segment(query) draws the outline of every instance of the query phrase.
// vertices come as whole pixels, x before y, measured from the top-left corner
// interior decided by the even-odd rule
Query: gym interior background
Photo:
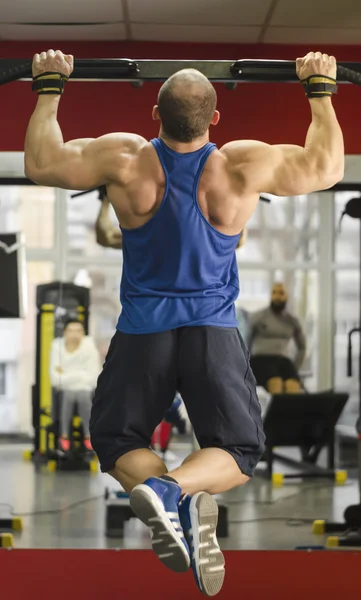
[[[347,201],[361,195],[361,144],[360,113],[361,91],[357,86],[341,85],[334,103],[345,137],[346,169],[343,188],[322,193],[289,198],[268,197],[271,203],[261,202],[249,223],[246,245],[237,251],[241,291],[236,306],[252,313],[268,305],[272,282],[283,281],[288,289],[290,310],[300,318],[307,336],[307,353],[303,368],[303,383],[310,394],[330,389],[350,395],[335,428],[335,470],[348,473],[347,480],[341,483],[308,472],[277,487],[264,474],[261,462],[259,475],[249,485],[218,498],[227,511],[228,535],[220,540],[222,548],[233,550],[276,549],[323,546],[327,536],[314,534],[313,520],[343,521],[344,508],[360,501],[357,476],[356,425],[359,408],[359,353],[354,343],[352,377],[347,376],[348,332],[360,326],[360,224],[346,215],[338,226]],[[126,522],[121,536],[106,536],[107,494],[117,487],[108,476],[86,471],[56,472],[23,460],[23,451],[32,450],[32,387],[34,383],[37,338],[36,317],[36,286],[56,281],[71,282],[90,289],[90,312],[89,331],[104,359],[120,311],[119,292],[123,252],[97,245],[94,226],[99,210],[97,191],[74,199],[69,191],[30,185],[24,180],[23,149],[26,126],[35,103],[30,84],[18,82],[0,88],[0,234],[22,232],[25,238],[27,311],[23,319],[0,318],[0,516],[23,515],[23,531],[13,532],[15,548],[149,549],[148,533],[137,520]],[[338,61],[361,62],[361,8],[352,2],[297,0],[219,0],[215,1],[117,0],[77,0],[60,4],[2,0],[0,55],[4,58],[31,58],[34,53],[54,46],[78,58],[113,57],[215,60],[245,58],[295,59],[313,49],[335,55]],[[260,139],[269,143],[303,143],[310,116],[301,87],[295,84],[246,84],[232,91],[216,83],[222,120],[211,136],[218,145],[235,138]],[[95,137],[114,130],[137,132],[149,138],[157,135],[157,126],[149,118],[160,84],[147,82],[139,90],[124,82],[72,82],[61,102],[60,117],[64,138]],[[280,449],[273,470],[284,475],[301,472],[297,445]],[[174,435],[168,450],[169,464],[179,462],[193,444],[191,432],[184,436]],[[326,466],[326,449],[321,450],[317,463],[321,469]],[[5,274],[0,274],[0,286],[6,286]],[[295,459],[295,464],[284,461],[287,456]]]

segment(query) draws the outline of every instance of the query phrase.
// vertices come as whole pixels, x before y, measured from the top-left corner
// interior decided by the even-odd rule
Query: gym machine
[[[90,296],[89,289],[72,284],[55,281],[51,283],[38,286],[36,296],[37,315],[36,332],[36,357],[35,380],[32,390],[32,399],[34,438],[34,448],[31,454],[31,458],[38,463],[46,462],[49,470],[53,472],[57,469],[68,470],[98,470],[98,466],[93,453],[85,452],[83,445],[83,432],[80,418],[76,414],[76,407],[71,423],[69,424],[71,445],[70,452],[64,453],[58,446],[59,430],[59,418],[61,399],[61,390],[52,389],[49,370],[51,346],[54,338],[62,336],[65,322],[70,318],[75,318],[83,322],[86,335],[88,331]]]
[[[361,547],[361,198],[357,197],[348,201],[345,207],[341,220],[344,215],[360,220],[360,282],[359,305],[359,327],[353,329],[348,333],[347,373],[350,378],[352,375],[352,338],[357,332],[359,335],[359,370],[358,374],[359,384],[359,413],[356,425],[357,447],[357,468],[360,499],[359,504],[348,506],[344,512],[344,522],[332,522],[325,520],[318,520],[314,522],[313,531],[315,534],[336,533],[344,532],[342,537],[332,536],[327,539],[327,547],[337,547],[341,546],[350,547]],[[356,184],[352,185],[344,184],[344,191],[352,191],[356,190],[361,192],[361,184]]]
[[[336,393],[332,391],[300,394],[278,394],[272,397],[264,417],[264,428],[266,436],[266,450],[263,459],[267,464],[267,476],[276,485],[282,485],[284,479],[301,478],[325,478],[332,479],[339,484],[345,483],[347,476],[347,472],[335,470],[334,452],[335,440],[335,427],[349,397],[347,393]],[[303,450],[303,458],[302,463],[282,454],[274,452],[274,448],[289,447],[295,446]],[[275,459],[296,467],[296,472],[283,474],[273,472],[273,464]],[[320,452],[325,446],[327,450],[327,469],[316,465]],[[306,457],[305,449],[309,450]],[[257,473],[263,472],[257,469]]]

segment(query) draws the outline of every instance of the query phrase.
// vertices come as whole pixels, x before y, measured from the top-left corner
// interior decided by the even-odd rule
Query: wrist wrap
[[[37,92],[40,95],[62,95],[64,91],[65,85],[69,78],[58,72],[45,72],[33,78],[32,90]]]
[[[305,79],[300,82],[303,86],[306,94],[308,98],[318,98],[327,96],[331,96],[337,92],[337,84],[336,80],[327,76],[314,74]]]

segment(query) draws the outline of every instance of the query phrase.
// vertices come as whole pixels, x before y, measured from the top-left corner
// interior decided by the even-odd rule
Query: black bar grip
[[[0,85],[1,85],[15,81],[24,77],[31,77],[32,73],[32,61],[27,61],[19,65],[11,66],[11,61],[9,61],[9,66],[1,71],[0,72]]]
[[[253,60],[243,59],[235,62],[231,67],[231,73],[236,76],[242,81],[255,82],[295,82],[299,81],[296,71],[296,62],[287,60],[270,60],[258,59]],[[357,85],[361,85],[361,63],[349,63],[337,64],[337,78],[338,82],[349,82]]]
[[[74,67],[74,71],[70,78],[91,79],[115,79],[126,76],[135,77],[138,72],[138,66],[135,60],[128,59],[81,59],[75,60]],[[32,78],[32,61],[25,61],[20,63],[16,60],[6,60],[0,62],[0,64],[3,68],[0,72],[0,85],[12,82],[24,78]]]
[[[296,72],[295,61],[280,60],[246,59],[241,59],[232,64],[230,69],[232,74],[242,81],[253,82],[294,82],[299,81]]]
[[[343,80],[360,86],[361,84],[361,73],[341,65],[337,65],[337,79]]]

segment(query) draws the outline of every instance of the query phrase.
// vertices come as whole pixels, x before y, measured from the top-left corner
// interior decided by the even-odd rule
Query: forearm
[[[105,197],[101,202],[101,206],[96,222],[96,226],[99,230],[103,231],[107,231],[111,228],[113,228],[113,224],[109,214],[110,204],[109,200]]]
[[[69,372],[65,372],[60,375],[59,380],[59,387],[62,388],[70,389],[79,382],[79,374],[80,373],[71,371]]]
[[[332,186],[336,176],[339,180],[343,178],[344,164],[344,150],[343,135],[334,110],[331,99],[327,97],[310,99],[310,103],[312,115],[312,121],[307,134],[305,145],[305,151],[306,157],[312,171],[316,173],[320,181],[327,187],[328,180]]]
[[[299,337],[295,339],[297,350],[296,356],[294,362],[297,369],[298,370],[300,369],[304,361],[306,353],[306,340],[303,334],[303,332]]]
[[[57,117],[60,96],[54,95],[39,96],[37,104],[29,123],[26,136],[25,145],[25,173],[31,176],[34,171],[46,169],[48,165],[52,164],[57,161],[64,143],[62,132],[58,122]]]
[[[115,227],[109,215],[110,201],[104,197],[101,207],[95,226],[97,243],[105,247],[110,247],[116,249],[122,249],[122,235],[119,229]]]

